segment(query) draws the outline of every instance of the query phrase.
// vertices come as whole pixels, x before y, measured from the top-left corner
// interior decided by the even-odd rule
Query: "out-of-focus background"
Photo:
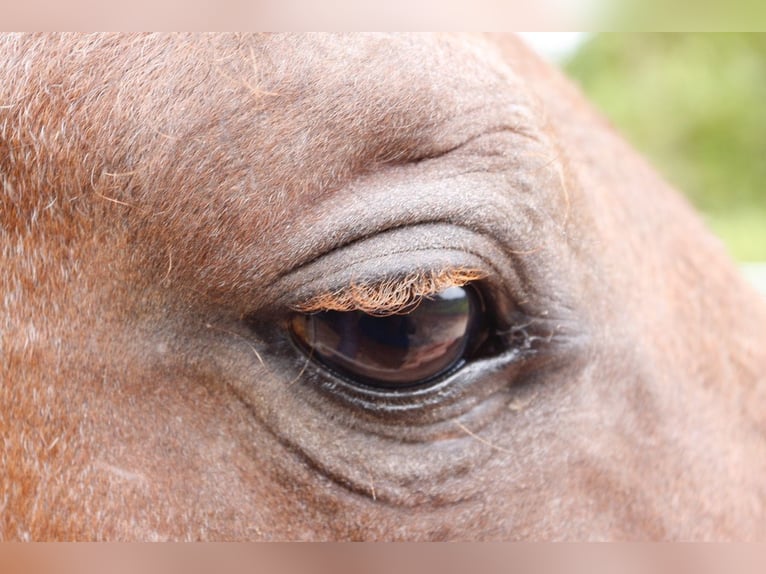
[[[640,33],[636,34],[528,33],[521,36],[546,58],[556,63],[579,84],[588,97],[638,150],[647,157],[669,182],[687,195],[741,266],[744,274],[766,293],[766,34]]]

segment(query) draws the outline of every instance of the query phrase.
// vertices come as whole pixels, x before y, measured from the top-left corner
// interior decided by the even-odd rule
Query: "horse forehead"
[[[475,35],[329,35],[149,35],[49,36],[4,40],[8,56],[0,65],[10,80],[3,88],[11,105],[4,113],[15,114],[14,150],[35,150],[44,161],[19,162],[19,178],[43,197],[30,199],[30,209],[56,201],[73,218],[91,217],[81,206],[101,206],[138,230],[149,252],[173,252],[174,268],[204,268],[204,253],[220,263],[211,275],[222,273],[226,254],[257,241],[265,262],[273,261],[274,236],[281,237],[294,218],[324,218],[323,210],[306,209],[335,194],[356,177],[386,163],[404,163],[439,155],[507,119],[502,115],[527,103],[523,84],[489,40]],[[345,193],[344,202],[365,202],[364,194]],[[63,185],[34,185],[51,180]]]
[[[135,173],[134,181],[146,196],[139,199],[153,203],[152,193],[162,193],[157,211],[167,210],[167,190],[189,190],[174,211],[184,212],[198,199],[206,205],[248,202],[240,208],[255,214],[269,213],[268,221],[326,197],[358,175],[384,163],[414,161],[440,155],[488,129],[522,124],[534,116],[524,84],[487,39],[470,35],[343,35],[313,34],[194,37],[179,39],[168,53],[166,38],[145,40],[152,48],[128,43],[131,63],[138,53],[147,63],[119,81],[123,88],[115,98],[114,112],[121,120],[108,122],[109,130],[131,131],[130,137],[106,136],[121,145],[103,145],[103,149],[120,150],[123,144],[133,149],[124,152],[112,171]],[[163,59],[151,53],[162,49]],[[159,74],[156,61],[163,62]]]
[[[239,78],[253,74],[254,101],[245,99],[225,116],[246,139],[253,132],[253,139],[237,141],[238,149],[252,149],[255,157],[272,167],[271,173],[285,175],[292,173],[300,181],[297,188],[336,188],[347,177],[381,163],[411,161],[435,156],[458,146],[479,131],[502,124],[510,106],[529,107],[529,99],[522,83],[490,44],[480,37],[465,35],[369,35],[282,35],[257,39],[245,55]],[[325,177],[337,177],[337,181],[311,182],[319,164]],[[312,166],[308,175],[305,166]]]
[[[124,87],[118,101],[140,104],[123,106],[145,122],[165,122],[172,131],[196,130],[196,137],[205,134],[236,140],[235,133],[255,139],[235,141],[240,148],[264,152],[289,149],[294,158],[313,146],[324,147],[324,165],[331,165],[334,158],[327,146],[342,147],[341,154],[345,159],[359,158],[369,162],[407,154],[415,147],[444,135],[437,130],[451,119],[482,110],[485,114],[500,102],[525,100],[522,85],[490,42],[474,35],[399,35],[377,34],[351,35],[311,34],[291,35],[216,36],[178,40],[169,55],[163,46],[164,57],[150,60],[152,52],[128,43],[129,58],[148,52],[147,66],[132,66],[130,77],[120,79]],[[166,38],[152,38],[148,41],[165,45]],[[208,122],[202,131],[196,118]],[[165,70],[157,74],[158,59]]]
[[[471,95],[478,97],[482,93],[471,94],[474,88],[483,89],[508,73],[502,60],[485,38],[473,35],[423,34],[358,34],[352,35],[310,34],[293,35],[254,36],[247,39],[248,46],[237,45],[237,54],[252,67],[253,74],[270,85],[271,92],[298,92],[302,95],[330,96],[335,107],[354,101],[362,101],[369,111],[382,111],[374,105],[402,100],[411,111],[432,112],[439,106],[448,106]],[[310,113],[316,110],[308,108],[303,111]]]

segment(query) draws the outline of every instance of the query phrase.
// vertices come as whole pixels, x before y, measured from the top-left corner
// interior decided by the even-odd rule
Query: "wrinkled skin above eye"
[[[423,299],[412,310],[382,315],[373,315],[360,311],[339,312],[335,311],[294,315],[290,323],[293,336],[306,353],[351,381],[370,386],[395,390],[426,383],[461,366],[466,359],[466,355],[479,344],[485,322],[484,310],[477,292],[472,287],[452,287],[444,291]]]

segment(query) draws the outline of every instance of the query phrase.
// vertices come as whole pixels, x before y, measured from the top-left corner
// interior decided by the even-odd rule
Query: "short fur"
[[[562,539],[701,540],[766,539],[766,311],[762,300],[740,277],[721,247],[681,198],[623,143],[566,80],[510,37],[461,35],[4,35],[0,45],[0,540],[371,540]],[[526,333],[524,352],[479,357],[429,391],[391,398],[354,393],[289,343],[285,295],[325,281],[298,309],[394,310],[422,295],[482,277],[501,325]],[[370,277],[359,286],[337,278]]]

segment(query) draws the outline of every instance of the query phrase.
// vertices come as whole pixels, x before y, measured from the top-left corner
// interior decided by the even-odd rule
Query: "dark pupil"
[[[373,316],[360,311],[346,312],[331,311],[312,314],[298,314],[291,319],[291,330],[298,343],[311,356],[352,381],[369,386],[396,389],[425,383],[461,365],[477,330],[480,311],[478,296],[471,288],[452,287],[430,298],[422,300],[416,309],[406,314],[386,316]]]

